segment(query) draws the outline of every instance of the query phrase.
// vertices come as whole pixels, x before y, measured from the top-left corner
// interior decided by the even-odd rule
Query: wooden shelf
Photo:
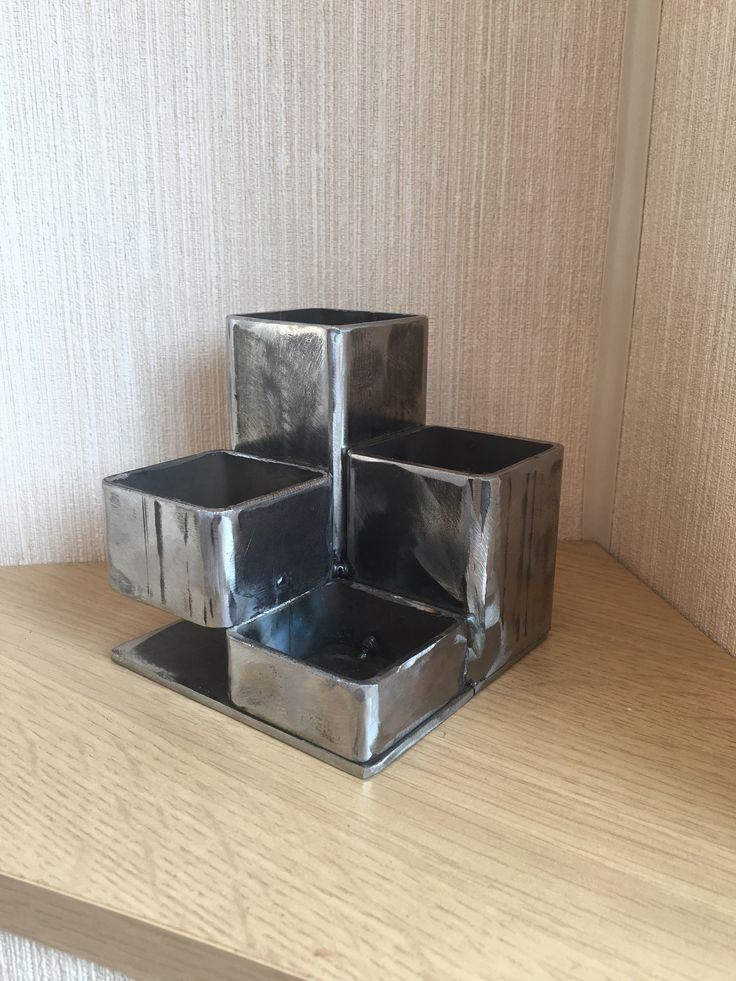
[[[295,977],[346,979],[592,977],[623,978],[733,978],[736,971],[736,663],[596,546],[570,543],[560,547],[554,627],[548,641],[372,782],[363,783],[111,663],[112,645],[164,623],[168,617],[111,593],[100,566],[69,565],[0,569],[0,789],[0,926],[105,963],[138,977],[184,981]]]

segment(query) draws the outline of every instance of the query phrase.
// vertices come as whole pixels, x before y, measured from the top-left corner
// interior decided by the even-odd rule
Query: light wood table
[[[294,977],[349,979],[551,978],[702,979],[736,977],[736,663],[595,545],[577,544],[560,547],[554,628],[549,640],[373,781],[361,782],[111,663],[111,645],[164,623],[166,616],[112,594],[100,566],[71,565],[0,569],[0,926],[116,967],[136,977],[183,981]]]

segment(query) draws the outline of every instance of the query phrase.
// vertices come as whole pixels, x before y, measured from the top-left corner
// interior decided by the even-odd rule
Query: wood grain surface
[[[147,979],[322,978],[621,978],[685,979],[732,978],[736,972],[736,663],[595,545],[561,545],[553,632],[540,647],[378,778],[365,784],[112,664],[107,653],[113,644],[164,622],[165,616],[110,593],[100,566],[79,565],[0,570],[0,789],[0,925]]]

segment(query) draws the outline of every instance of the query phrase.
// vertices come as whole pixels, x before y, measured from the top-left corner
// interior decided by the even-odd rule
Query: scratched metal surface
[[[427,326],[426,317],[363,311],[323,310],[318,308],[228,317],[228,331],[230,348],[232,441],[234,448],[256,455],[326,469],[331,473],[333,493],[333,547],[336,564],[343,560],[346,531],[345,450],[357,442],[424,422],[426,411]]]
[[[252,715],[355,762],[364,763],[381,754],[459,694],[465,686],[466,635],[463,622],[344,581],[334,581],[228,633],[230,696],[232,702]]]
[[[230,353],[233,447],[254,455],[328,469],[330,461],[330,427],[331,413],[328,333],[323,327],[228,317]]]
[[[470,649],[468,671],[471,681],[480,683],[542,639],[550,625],[563,447],[439,427],[428,428],[350,452],[348,558],[352,573],[363,582],[467,616]]]
[[[328,478],[313,471],[218,451],[114,476],[104,481],[110,585],[118,591],[204,626],[225,627],[237,624],[324,581],[329,571],[330,492]],[[220,466],[226,457],[228,468]]]
[[[549,630],[562,464],[561,446],[493,434],[425,425],[427,332],[426,318],[341,310],[307,309],[229,318],[232,425],[237,451],[218,451],[122,474],[105,481],[110,581],[119,590],[191,621],[116,647],[115,658],[143,674],[257,726],[363,776],[380,769],[453,706],[540,641]],[[181,636],[185,636],[190,665],[182,664]],[[244,453],[244,448],[277,457],[279,462]],[[219,668],[210,656],[216,634]]]

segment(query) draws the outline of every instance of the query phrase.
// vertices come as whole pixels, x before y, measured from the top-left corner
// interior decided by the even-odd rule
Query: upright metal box
[[[344,463],[345,449],[358,442],[425,422],[426,400],[427,319],[422,316],[315,308],[232,316],[228,318],[230,356],[233,445],[239,451],[327,470],[331,474],[333,506],[333,551],[336,562],[343,560],[346,529]]]
[[[563,450],[556,444],[441,427],[423,427],[349,451],[348,558],[351,571],[359,581],[448,610],[466,614],[469,646],[468,678],[477,685],[537,644],[550,628]]]

